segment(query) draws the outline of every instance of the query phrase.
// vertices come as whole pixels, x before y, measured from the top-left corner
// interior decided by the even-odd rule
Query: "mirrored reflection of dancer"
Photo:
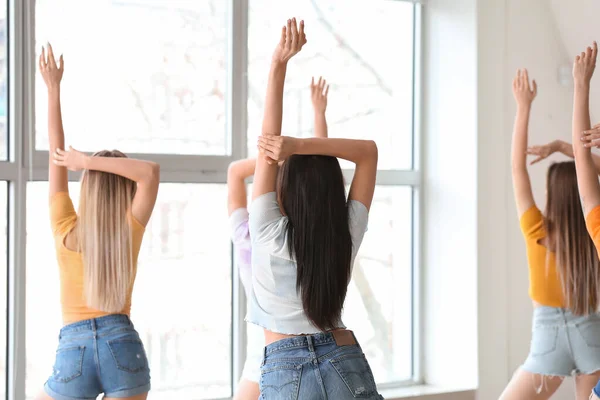
[[[527,169],[526,152],[537,156],[532,163],[539,161],[549,154],[549,150],[538,147],[527,148],[529,117],[532,103],[537,93],[535,80],[531,84],[526,70],[519,70],[513,82],[513,92],[517,105],[512,148],[512,170],[515,199],[522,232],[526,243],[530,282],[529,293],[534,305],[530,351],[524,363],[515,374],[500,398],[506,400],[549,399],[560,386],[565,377],[575,376],[577,400],[587,399],[596,381],[600,367],[600,347],[593,346],[600,336],[600,318],[596,312],[598,308],[598,292],[599,264],[598,255],[586,229],[584,216],[580,203],[575,162],[571,161],[555,163],[548,168],[546,184],[547,194],[546,207],[544,215],[536,206]],[[596,182],[599,177],[594,169]],[[570,153],[562,146],[565,153]]]
[[[578,187],[586,217],[587,229],[598,251],[600,251],[600,185],[596,174],[597,170],[590,147],[599,147],[600,131],[597,126],[590,130],[589,96],[591,79],[596,65],[598,48],[595,41],[592,47],[587,47],[587,49],[575,58],[573,66],[574,92],[572,131],[573,148],[577,170]],[[584,333],[584,338],[588,343],[589,355],[600,359],[600,329],[592,329],[585,325],[580,326]],[[585,295],[597,303],[599,295],[597,288],[593,286],[579,288]],[[596,372],[594,383],[597,383],[590,398],[595,399],[600,399],[600,373]],[[594,282],[598,279],[598,270],[586,278]],[[600,365],[595,365],[596,371],[600,371]],[[581,398],[583,399],[586,393],[582,391]]]
[[[151,216],[157,196],[159,183],[159,164],[146,161],[129,159],[119,151],[101,151],[90,156],[65,146],[60,104],[60,84],[64,69],[63,57],[56,63],[52,48],[49,44],[47,56],[43,48],[39,61],[40,71],[48,89],[48,110],[50,217],[60,275],[62,313],[64,326],[61,330],[54,368],[44,387],[45,391],[38,399],[70,400],[77,399],[94,399],[103,392],[106,399],[145,400],[150,389],[149,365],[143,345],[129,317],[132,292],[137,270],[137,260],[146,224]],[[67,170],[82,171],[79,211],[75,211],[69,194]]]
[[[353,333],[345,328],[341,316],[354,260],[367,227],[368,212],[374,194],[377,165],[377,147],[373,141],[323,138],[299,139],[281,136],[284,83],[288,62],[305,45],[304,23],[289,19],[273,55],[267,88],[262,133],[259,142],[260,155],[257,160],[253,184],[253,199],[249,211],[249,228],[252,245],[252,288],[248,316],[248,321],[264,328],[266,343],[260,381],[261,400],[288,398],[301,399],[380,399],[370,367]],[[347,201],[344,180],[337,157],[354,162],[356,167]],[[278,173],[277,162],[285,160]]]
[[[231,232],[240,279],[244,287],[247,298],[252,295],[251,252],[251,244],[248,226],[247,197],[245,179],[251,177],[255,172],[256,159],[251,158],[232,162],[228,170],[228,207]],[[264,354],[265,339],[262,327],[252,324],[247,324],[247,336],[246,359],[240,382],[234,400],[256,400],[259,396],[260,367]],[[320,78],[315,82],[313,77],[310,88],[314,114],[314,129],[315,137],[327,138],[328,131],[325,113],[327,105],[327,98],[329,87],[324,79]]]

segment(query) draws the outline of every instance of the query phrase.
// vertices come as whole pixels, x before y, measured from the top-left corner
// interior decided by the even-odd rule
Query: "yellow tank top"
[[[68,249],[65,245],[66,237],[76,225],[77,215],[70,198],[68,192],[58,192],[50,200],[50,216],[58,263],[61,287],[61,301],[63,320],[65,325],[78,321],[101,317],[110,314],[105,312],[89,308],[84,295],[84,270],[82,254]],[[133,279],[128,292],[125,306],[120,314],[130,315],[131,299],[137,268],[137,260],[145,229],[135,218],[131,217],[132,235]]]

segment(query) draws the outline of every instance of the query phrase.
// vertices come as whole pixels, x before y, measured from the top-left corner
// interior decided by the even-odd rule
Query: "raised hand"
[[[315,112],[325,113],[327,105],[327,98],[329,87],[325,79],[319,78],[315,85],[314,76],[311,81],[310,90],[311,88],[311,98],[313,106]]]
[[[576,84],[580,84],[589,85],[590,82],[593,75],[596,63],[598,48],[597,44],[594,40],[592,47],[587,47],[586,51],[577,56],[576,57],[573,64],[573,77]]]
[[[521,70],[519,69],[513,81],[513,94],[518,106],[530,106],[537,94],[537,85],[535,80],[532,81],[531,87],[529,81],[528,73],[526,69]]]
[[[581,138],[582,143],[583,141],[584,146],[589,148],[594,147],[600,148],[600,123],[595,125],[589,130],[583,132]]]
[[[64,150],[57,148],[55,153],[53,155],[53,163],[59,166],[63,166],[72,171],[78,171],[86,169],[87,162],[89,157],[85,154],[72,148],[70,145],[68,150]]]
[[[303,45],[307,43],[306,36],[304,32],[304,21],[300,21],[300,27],[299,29],[295,18],[287,20],[287,25],[282,28],[280,41],[274,51],[272,59],[274,63],[279,63],[284,64],[302,49]]]
[[[554,153],[560,150],[558,141],[554,141],[544,145],[531,146],[527,148],[527,154],[529,155],[538,156],[534,160],[530,162],[530,166],[541,161],[548,157]]]
[[[52,47],[49,43],[47,44],[48,52],[47,57],[44,46],[42,50],[39,60],[39,68],[48,89],[54,89],[59,87],[64,71],[64,62],[62,54],[59,58],[59,64],[57,65]]]
[[[297,150],[299,143],[299,139],[287,136],[269,135],[263,135],[258,138],[258,147],[261,153],[269,163],[282,161],[294,154]]]

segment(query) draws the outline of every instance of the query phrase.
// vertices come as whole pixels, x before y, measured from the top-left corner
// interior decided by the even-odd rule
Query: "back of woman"
[[[573,161],[555,163],[548,168],[546,183],[546,207],[544,215],[535,204],[526,162],[528,123],[531,104],[537,92],[534,80],[532,90],[526,71],[519,71],[512,86],[517,102],[517,114],[513,136],[512,161],[512,170],[516,204],[522,232],[525,240],[529,273],[529,294],[534,306],[532,322],[532,336],[529,354],[500,397],[504,400],[519,399],[548,399],[557,390],[565,378],[575,376],[577,399],[587,399],[598,378],[600,369],[600,349],[597,345],[600,334],[600,316],[597,312],[600,266],[597,252],[587,232],[585,218],[580,201],[576,167]],[[538,155],[537,162],[558,150],[572,157],[572,147],[553,142],[551,151],[529,150],[530,154]]]
[[[373,196],[377,163],[377,149],[373,141],[319,138],[297,139],[281,136],[282,100],[287,62],[306,43],[303,21],[298,29],[295,19],[288,21],[274,54],[268,84],[263,129],[259,144],[261,155],[257,161],[253,187],[253,200],[249,210],[249,228],[252,245],[252,292],[248,321],[265,328],[266,348],[261,372],[260,389],[262,399],[353,399],[357,397],[368,399],[380,399],[369,365],[353,333],[344,326],[341,316],[354,258],[366,231],[368,212]],[[343,176],[337,157],[355,162],[356,168],[347,203]],[[284,161],[278,174],[277,165],[278,161]]]
[[[96,397],[103,393],[106,399],[146,400],[150,388],[149,368],[143,344],[129,317],[134,283],[137,271],[137,260],[145,229],[156,201],[159,179],[159,166],[151,162],[129,159],[119,151],[102,151],[89,156],[70,148],[65,150],[60,101],[60,83],[63,72],[62,56],[57,66],[52,49],[48,44],[48,59],[44,51],[40,57],[40,70],[48,88],[50,218],[59,269],[63,322],[53,371],[38,399],[64,400]],[[79,213],[75,210],[69,194],[67,170],[82,171]]]

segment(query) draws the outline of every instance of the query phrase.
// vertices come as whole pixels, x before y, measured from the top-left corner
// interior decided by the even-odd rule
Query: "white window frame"
[[[0,180],[8,181],[8,202],[7,263],[8,285],[7,297],[6,400],[25,399],[26,346],[26,211],[27,181],[48,181],[48,151],[35,150],[35,77],[37,73],[35,58],[35,0],[7,0],[8,14],[8,119],[8,161],[0,161]],[[161,164],[161,182],[180,183],[226,183],[227,167],[231,161],[247,156],[247,110],[248,0],[230,0],[228,50],[228,62],[227,130],[230,140],[230,156],[160,154],[130,154],[130,156],[152,160]],[[420,261],[421,257],[421,237],[422,173],[420,133],[421,85],[421,35],[422,5],[417,0],[388,0],[414,2],[414,34],[413,125],[413,165],[411,170],[378,170],[377,185],[410,186],[413,190],[413,283],[412,325],[413,335],[413,378],[409,381],[386,385],[382,388],[422,383],[422,355],[420,339],[422,330]],[[232,267],[232,330],[232,390],[236,386],[243,367],[246,335],[244,318],[245,302],[243,290],[237,278],[237,269]],[[345,169],[344,176],[350,181],[354,170]],[[69,173],[69,181],[78,181],[78,174]]]

